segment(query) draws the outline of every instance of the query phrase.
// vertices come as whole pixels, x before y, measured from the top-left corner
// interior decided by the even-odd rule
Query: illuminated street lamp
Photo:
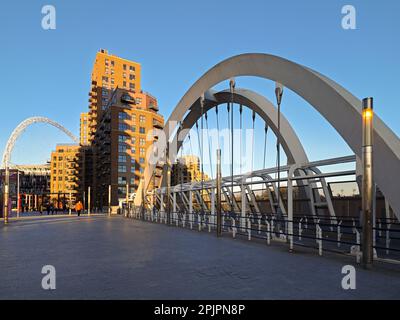
[[[362,187],[362,212],[363,216],[362,237],[362,256],[363,266],[366,268],[371,268],[373,260],[373,224],[372,220],[373,202],[373,98],[364,98],[362,104],[363,109],[362,112],[362,164],[363,168]]]

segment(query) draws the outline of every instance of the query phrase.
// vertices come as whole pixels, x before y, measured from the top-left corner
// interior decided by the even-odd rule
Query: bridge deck
[[[341,267],[346,264],[355,264],[353,258],[333,255],[320,257],[313,252],[305,251],[289,254],[286,246],[273,245],[268,247],[264,244],[226,237],[217,240],[215,235],[118,217],[110,218],[99,216],[77,218],[63,216],[26,219],[0,227],[0,299],[51,298],[93,298],[106,299],[115,298],[138,299],[301,299],[318,298],[346,299],[361,298],[400,298],[400,266],[378,265],[372,272],[357,268],[357,290],[346,290],[341,289]],[[41,267],[48,264],[55,266],[57,275],[57,289],[52,291],[41,290]]]

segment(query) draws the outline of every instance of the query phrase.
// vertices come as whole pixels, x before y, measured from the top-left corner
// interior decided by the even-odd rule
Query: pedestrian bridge
[[[203,231],[213,232],[218,228],[234,237],[261,238],[269,244],[275,242],[287,242],[291,251],[295,245],[315,247],[320,255],[325,249],[353,255],[359,261],[361,254],[362,199],[361,184],[363,178],[362,163],[363,121],[361,100],[332,80],[309,68],[276,56],[265,54],[242,54],[222,61],[210,69],[193,84],[178,103],[168,120],[163,131],[154,134],[154,144],[147,154],[147,166],[132,205],[125,213],[129,217]],[[372,191],[373,241],[374,253],[377,259],[398,259],[400,203],[397,187],[400,176],[400,140],[378,116],[373,115],[373,184]],[[292,90],[314,107],[341,136],[353,152],[350,156],[310,161],[300,140],[281,108],[285,103],[285,88]],[[260,94],[249,89],[237,86],[241,76],[261,77],[276,82],[276,105]],[[196,137],[201,178],[191,182],[184,181],[184,173],[178,174],[180,169],[177,159],[193,150],[192,144]],[[250,141],[242,139],[242,133],[235,135],[235,130],[243,131],[243,115],[246,110],[252,114],[251,125],[253,129],[256,120],[264,122],[264,142],[255,144],[254,130]],[[265,167],[266,159],[271,153],[267,148],[267,139],[276,139],[276,167]],[[222,149],[222,158],[230,160],[230,174],[222,177],[218,169],[216,153]],[[249,158],[249,144],[251,148],[250,170],[242,171],[242,163],[234,164],[237,158],[242,159],[244,152]],[[217,136],[216,140],[210,138],[209,119],[214,114]],[[215,86],[228,80],[230,84],[226,90],[216,91]],[[256,157],[263,157],[263,167],[254,169],[253,164]],[[228,123],[228,134],[221,132],[220,123]],[[171,168],[175,165],[176,180],[171,185]],[[222,216],[222,225],[217,224],[218,209]],[[227,112],[221,113],[225,104]]]

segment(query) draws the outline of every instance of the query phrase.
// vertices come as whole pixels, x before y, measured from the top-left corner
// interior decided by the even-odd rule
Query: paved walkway
[[[288,253],[286,248],[275,244],[269,247],[264,244],[226,237],[218,239],[211,234],[116,217],[112,218],[97,216],[79,218],[64,216],[27,219],[0,226],[0,299],[51,299],[55,298],[70,299],[238,299],[400,299],[400,266],[377,266],[372,272],[357,268],[356,290],[342,290],[342,266],[354,263],[354,259],[343,256],[318,257],[314,252]],[[41,288],[42,266],[51,264],[55,267],[57,276],[56,290],[46,291]]]

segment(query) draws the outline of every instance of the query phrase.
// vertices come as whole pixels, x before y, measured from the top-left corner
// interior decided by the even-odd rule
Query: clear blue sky
[[[181,1],[71,1],[15,1],[3,2],[0,14],[1,49],[0,54],[1,121],[0,132],[0,151],[4,148],[7,138],[16,125],[29,116],[40,115],[53,118],[78,135],[79,113],[87,110],[91,71],[96,51],[100,48],[107,48],[111,53],[142,63],[142,87],[158,98],[162,114],[167,118],[178,101],[195,80],[216,63],[233,55],[248,52],[258,52],[275,54],[315,69],[336,81],[360,98],[372,95],[375,99],[375,111],[400,136],[399,85],[400,65],[399,61],[400,1],[360,1],[280,0]],[[283,111],[301,138],[312,160],[350,154],[350,149],[324,119],[310,106],[292,93],[285,91]],[[66,136],[49,126],[39,124],[28,129],[18,142],[12,157],[13,163],[40,163],[47,160],[51,151],[57,143],[69,142]],[[253,89],[273,99],[273,83],[255,78],[239,78],[236,85]],[[41,27],[41,7],[46,4],[55,5],[57,12],[57,30],[44,31]],[[341,26],[341,7],[346,4],[354,5],[357,13],[357,30],[344,30]],[[226,83],[218,87],[228,87]]]

